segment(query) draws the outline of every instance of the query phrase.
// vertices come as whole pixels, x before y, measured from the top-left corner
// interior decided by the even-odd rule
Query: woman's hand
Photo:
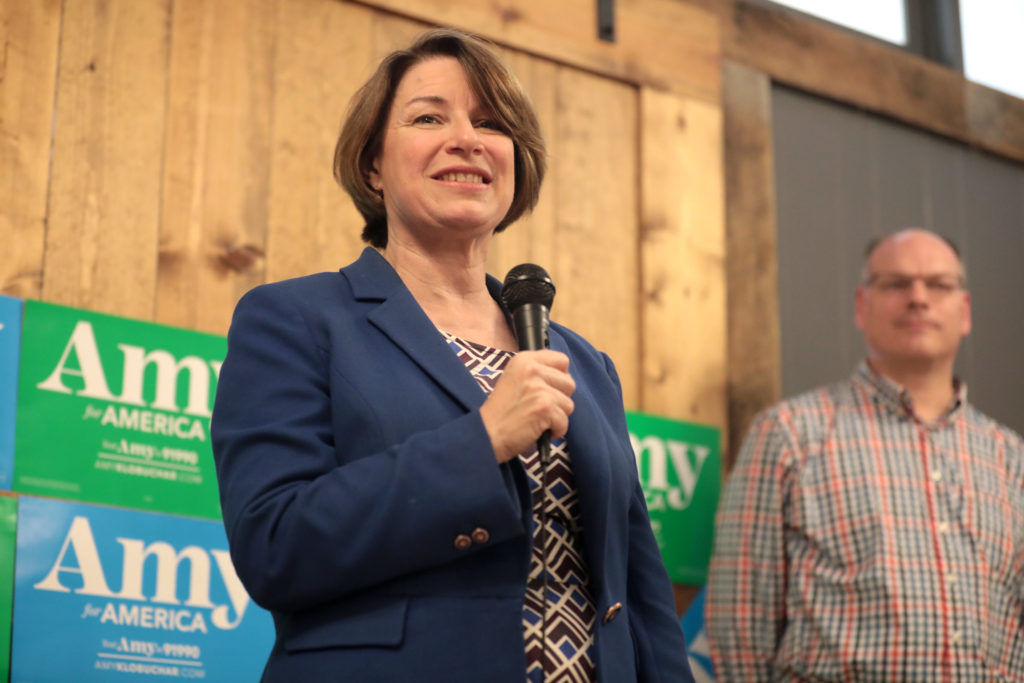
[[[546,430],[550,430],[552,439],[562,437],[567,432],[569,415],[573,412],[574,406],[571,396],[575,389],[575,383],[568,371],[569,359],[564,353],[547,350],[521,351],[509,362],[491,394],[481,407],[481,416],[500,464],[512,459],[535,443]]]

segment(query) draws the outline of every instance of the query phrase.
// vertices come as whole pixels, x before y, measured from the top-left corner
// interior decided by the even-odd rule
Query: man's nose
[[[927,303],[929,300],[929,293],[927,285],[923,278],[913,278],[911,281],[909,291],[910,301],[917,303]]]

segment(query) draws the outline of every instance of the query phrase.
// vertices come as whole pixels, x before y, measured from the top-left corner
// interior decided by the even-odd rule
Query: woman
[[[264,681],[469,681],[692,681],[667,577],[651,532],[626,428],[618,380],[610,360],[566,328],[551,324],[551,350],[518,352],[506,312],[497,301],[499,283],[484,272],[489,240],[535,204],[544,171],[544,149],[535,113],[515,79],[480,40],[454,31],[434,30],[387,58],[354,98],[336,149],[335,173],[367,221],[362,237],[373,246],[343,270],[257,287],[237,304],[211,426],[224,518],[236,571],[254,599],[274,614],[277,638],[265,670]],[[535,544],[539,473],[536,440],[548,429],[554,441],[548,480],[548,557]],[[547,566],[547,593],[539,572]]]

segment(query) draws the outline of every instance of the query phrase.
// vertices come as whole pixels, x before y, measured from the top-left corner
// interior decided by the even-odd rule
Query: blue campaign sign
[[[0,493],[0,681],[8,681],[10,668],[10,645],[14,564],[15,537],[17,513],[17,499],[10,494]]]
[[[681,622],[692,672],[697,683],[709,683],[716,680],[714,674],[705,626],[704,613],[706,588],[703,588],[697,595],[682,617]]]
[[[10,490],[12,482],[14,457],[14,436],[17,395],[18,370],[23,302],[19,299],[0,295],[0,490]]]
[[[270,614],[253,604],[239,581],[229,558],[225,533],[218,522],[116,508],[21,496],[18,513],[11,664],[11,683],[54,681],[96,682],[181,679],[230,683],[258,680],[273,641],[273,626]]]

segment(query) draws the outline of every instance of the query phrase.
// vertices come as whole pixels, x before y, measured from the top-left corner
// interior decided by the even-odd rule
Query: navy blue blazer
[[[320,681],[370,682],[523,683],[525,677],[522,610],[531,552],[531,506],[526,473],[518,458],[498,467],[479,412],[485,395],[384,258],[369,247],[357,261],[344,269],[256,287],[238,302],[228,337],[228,353],[220,374],[211,430],[225,526],[236,571],[253,599],[273,613],[277,637],[262,680],[313,683]],[[551,324],[551,347],[568,355],[576,389],[567,437],[583,519],[585,550],[598,617],[595,629],[598,678],[603,683],[692,681],[670,587],[650,526],[626,427],[618,378],[610,359],[567,328]],[[488,277],[490,292],[497,298],[501,283]],[[462,535],[475,540],[467,546],[454,540]]]

